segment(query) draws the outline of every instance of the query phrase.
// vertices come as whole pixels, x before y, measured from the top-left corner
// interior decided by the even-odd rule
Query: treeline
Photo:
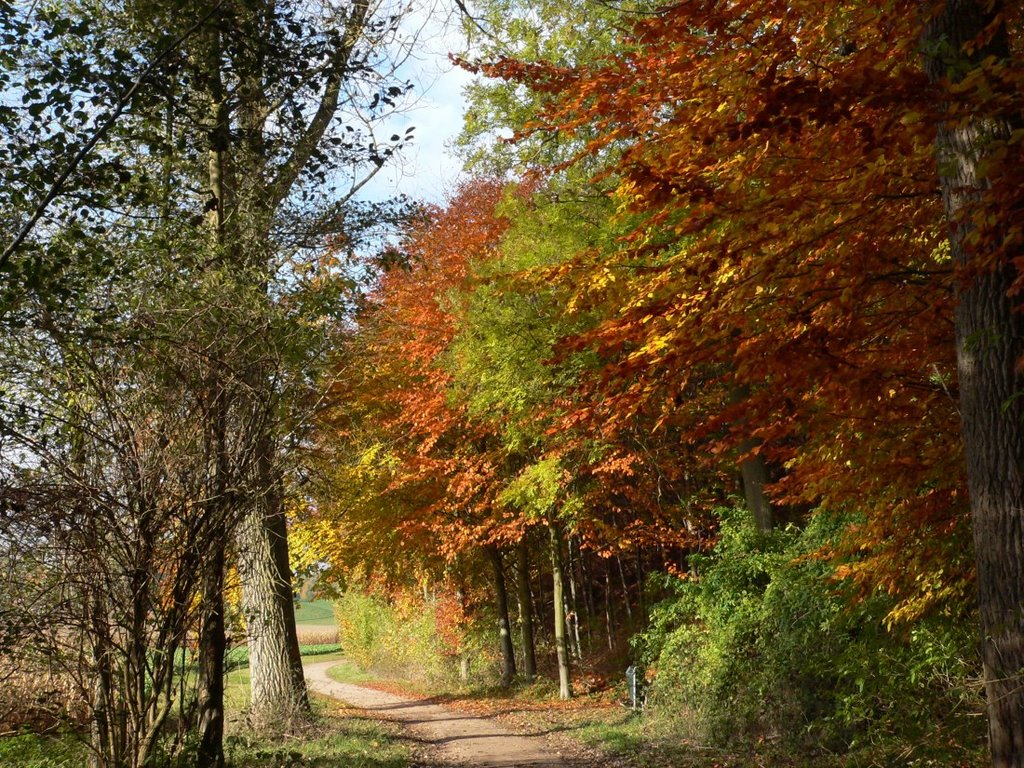
[[[658,670],[651,699],[709,739],[821,741],[840,752],[875,738],[912,746],[926,721],[940,735],[969,723],[971,675],[983,673],[993,766],[1019,761],[1022,574],[1015,531],[1024,489],[1024,440],[1021,435],[1020,190],[1014,171],[1020,152],[1019,10],[996,3],[839,3],[690,3],[591,8],[541,2],[512,4],[477,4],[478,56],[462,64],[478,73],[461,145],[475,177],[409,227],[341,353],[331,415],[319,438],[327,461],[316,503],[298,515],[301,535],[342,581],[388,593],[421,588],[459,595],[464,615],[484,609],[496,624],[503,682],[529,663],[530,623],[549,623],[562,697],[570,695],[573,650],[592,664],[602,643],[582,647],[606,616],[612,643],[632,636],[632,657]],[[516,630],[526,635],[518,660],[510,641]],[[973,654],[980,620],[981,660]]]

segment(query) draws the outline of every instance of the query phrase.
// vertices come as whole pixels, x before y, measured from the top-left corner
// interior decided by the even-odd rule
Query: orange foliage
[[[958,425],[952,319],[956,278],[949,258],[934,159],[934,127],[942,116],[969,110],[983,90],[1019,110],[1019,74],[995,68],[961,100],[926,83],[918,53],[922,17],[919,3],[717,2],[698,0],[671,5],[637,24],[622,53],[593,65],[570,69],[505,60],[474,66],[486,74],[517,80],[549,96],[548,109],[529,129],[586,137],[579,154],[615,157],[605,175],[615,180],[631,230],[614,253],[583,254],[557,272],[567,285],[577,286],[571,307],[603,309],[607,319],[575,343],[598,348],[607,366],[603,376],[589,384],[589,404],[570,415],[613,439],[643,418],[680,433],[680,444],[705,466],[736,466],[739,444],[752,438],[777,474],[770,493],[793,514],[804,509],[861,512],[863,519],[838,555],[847,561],[842,573],[901,597],[904,614],[963,600],[971,571],[964,537],[967,509]]]
[[[446,207],[432,209],[424,219],[411,223],[401,247],[409,268],[395,268],[385,274],[373,295],[357,336],[362,373],[339,384],[333,396],[351,412],[351,402],[364,402],[370,428],[399,462],[385,494],[399,511],[398,517],[382,516],[382,523],[411,549],[439,552],[446,560],[494,535],[489,515],[496,464],[500,460],[487,451],[495,442],[486,430],[466,419],[462,409],[449,403],[450,380],[439,361],[457,330],[451,302],[470,286],[469,264],[486,258],[508,225],[493,213],[504,186],[501,181],[480,179],[463,184]]]

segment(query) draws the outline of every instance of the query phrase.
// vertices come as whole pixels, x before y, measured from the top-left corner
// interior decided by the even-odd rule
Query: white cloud
[[[360,194],[363,199],[380,199],[402,194],[424,201],[441,202],[461,175],[461,161],[451,155],[447,147],[461,129],[465,108],[462,89],[473,79],[471,74],[451,64],[448,55],[465,47],[456,11],[442,7],[442,2],[425,4],[415,4],[403,21],[402,30],[408,39],[415,39],[412,49],[398,73],[399,79],[411,81],[414,86],[408,106],[390,119],[380,133],[383,137],[392,133],[403,134],[408,127],[415,126],[415,140],[401,152],[401,157],[385,166]]]

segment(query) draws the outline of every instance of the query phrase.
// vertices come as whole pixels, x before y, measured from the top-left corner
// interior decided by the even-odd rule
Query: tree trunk
[[[769,533],[774,528],[774,518],[772,508],[763,488],[768,482],[767,465],[762,455],[757,454],[747,458],[740,463],[740,468],[743,491],[748,510],[752,516],[757,530],[762,533]],[[740,447],[741,453],[745,453],[756,447],[757,441],[750,439],[743,441]]]
[[[100,768],[107,763],[107,757],[114,752],[110,719],[110,709],[112,682],[112,674],[110,662],[111,649],[105,604],[98,591],[88,600],[88,621],[93,634],[91,640],[95,679],[94,683],[91,724],[91,744],[92,748],[89,760],[89,768]]]
[[[615,558],[618,568],[621,583],[623,590],[623,598],[627,621],[627,628],[631,634],[634,623],[628,584],[626,578],[621,558],[621,554],[617,553]]]
[[[496,609],[498,616],[500,645],[502,658],[502,666],[501,683],[503,687],[508,686],[516,675],[516,667],[509,614],[507,588],[505,578],[503,560],[500,550],[495,546],[488,546],[487,551],[488,557],[492,565],[495,588]]]
[[[287,725],[297,718],[305,718],[310,712],[296,630],[291,573],[288,551],[287,528],[279,482],[269,482],[262,486],[269,489],[246,516],[240,527],[238,537],[239,561],[238,570],[242,588],[242,607],[246,625],[251,681],[250,715],[259,723]],[[273,461],[268,457],[261,457],[261,463]]]
[[[516,562],[517,576],[517,588],[520,616],[521,641],[523,650],[523,671],[527,681],[532,682],[536,674],[536,660],[534,640],[533,611],[529,578],[529,561],[527,545],[524,538],[517,544],[517,558]]]
[[[492,545],[485,548],[493,570],[496,604],[498,618],[502,659],[501,687],[506,687],[510,685],[516,674],[516,668],[509,616],[507,591],[502,556],[497,546]]]
[[[532,616],[535,617],[543,616],[548,605],[546,592],[547,582],[539,574],[537,582],[531,585],[531,593]],[[535,644],[539,636],[541,642],[546,642],[549,636],[549,625],[545,622],[534,622],[534,632]]]
[[[605,577],[604,608],[607,638],[607,643],[609,651],[614,650],[614,642],[613,627],[611,613],[612,590],[611,586],[610,569],[606,560],[605,571]]]
[[[223,594],[224,590],[225,543],[223,538],[222,543],[207,554],[202,585],[202,620],[198,643],[199,689],[199,743],[196,763],[198,768],[224,768],[223,744],[224,722],[224,664],[226,645]]]
[[[984,176],[989,144],[1009,137],[1014,127],[1006,118],[977,117],[937,127],[936,152],[945,208],[951,225],[950,241],[953,258],[965,275],[955,319],[962,430],[971,506],[981,628],[981,646],[993,768],[1022,768],[1024,761],[1024,494],[1024,380],[1017,366],[1024,355],[1024,319],[1007,295],[1016,274],[1008,258],[1021,254],[1002,254],[995,268],[977,267],[1001,244],[983,236],[980,245],[969,245],[972,212],[981,205],[992,180]],[[988,56],[1002,61],[1009,57],[1008,36],[1001,20],[989,42],[967,55],[963,47],[1003,18],[1004,4],[965,0],[948,0],[926,27],[923,43],[926,71],[931,81],[960,80]]]
[[[641,628],[645,627],[647,623],[647,609],[645,587],[645,583],[646,575],[644,569],[644,565],[640,548],[637,544],[634,548],[634,555],[637,571],[638,597],[638,606],[640,618],[640,624]]]
[[[594,595],[594,575],[592,569],[588,564],[588,558],[584,553],[581,543],[581,539],[577,536],[576,543],[577,563],[579,578],[583,596],[583,607],[586,614],[587,620],[584,626],[588,644],[588,649],[592,649],[594,644],[594,623],[596,615],[596,609]]]
[[[774,525],[773,511],[769,500],[764,491],[764,487],[768,482],[767,466],[763,456],[759,453],[748,456],[740,462],[741,487],[748,510],[755,524],[757,531],[764,533],[770,532]],[[749,397],[750,391],[747,385],[736,385],[729,396],[732,403],[741,403]],[[738,449],[741,456],[749,453],[759,445],[761,441],[753,437],[748,437],[741,442]]]
[[[567,542],[568,568],[569,598],[567,616],[570,620],[573,653],[577,661],[582,661],[583,655],[580,635],[579,604],[577,593],[576,563],[573,555],[572,536]]]
[[[569,657],[567,643],[564,585],[564,572],[561,553],[561,534],[556,524],[551,523],[549,528],[550,536],[550,554],[552,566],[554,633],[559,680],[559,696],[563,701],[572,697],[570,678]]]

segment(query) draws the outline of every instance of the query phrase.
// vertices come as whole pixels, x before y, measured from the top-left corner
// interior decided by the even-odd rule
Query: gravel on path
[[[306,680],[311,690],[343,701],[355,707],[404,724],[424,749],[424,756],[432,766],[476,766],[480,768],[567,768],[571,766],[540,736],[526,736],[513,733],[491,719],[466,714],[428,702],[420,701],[365,687],[335,681],[328,677],[326,670],[339,662],[330,661],[304,665]]]

